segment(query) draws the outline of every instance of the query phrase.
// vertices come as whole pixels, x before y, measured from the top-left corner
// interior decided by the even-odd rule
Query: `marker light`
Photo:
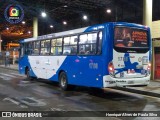
[[[150,73],[151,71],[151,63],[148,63],[146,74],[147,77]]]
[[[112,62],[111,61],[108,65],[108,69],[109,73],[113,74],[114,72],[114,66]]]
[[[148,63],[148,65],[147,70],[151,70],[151,63]]]

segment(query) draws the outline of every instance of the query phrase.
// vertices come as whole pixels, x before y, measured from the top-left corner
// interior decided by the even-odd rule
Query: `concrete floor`
[[[99,114],[99,111],[113,111],[115,112],[120,111],[124,112],[131,111],[160,111],[160,99],[152,97],[140,95],[138,94],[120,91],[107,88],[104,92],[98,91],[91,91],[91,89],[83,87],[78,87],[73,91],[69,91],[65,92],[60,89],[57,83],[50,82],[46,80],[40,80],[29,82],[31,81],[24,81],[25,76],[19,75],[17,71],[9,70],[0,68],[0,111],[52,111],[51,113],[59,111],[62,112],[71,111],[74,113],[67,113],[69,114],[73,114],[72,116],[76,115],[76,111],[83,111],[78,113],[78,117],[55,117],[51,118],[52,117],[42,118],[43,119],[53,119],[76,120],[74,119],[81,120],[81,119],[92,120],[102,119],[107,120],[159,120],[159,117],[98,117],[95,116]],[[84,111],[95,111],[86,117],[79,117],[84,115]],[[18,120],[21,118],[10,118],[13,120]],[[31,118],[34,119],[42,119],[40,118]],[[9,118],[3,118],[4,120]]]

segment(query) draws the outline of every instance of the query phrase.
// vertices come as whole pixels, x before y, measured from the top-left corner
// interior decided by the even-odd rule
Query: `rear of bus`
[[[149,84],[151,71],[151,38],[150,31],[149,27],[144,26],[135,24],[122,23],[116,24],[117,23],[113,24],[112,30],[113,36],[111,37],[112,47],[111,46],[112,52],[112,58],[108,63],[108,73],[109,75],[104,76],[103,79],[103,86],[105,87],[126,86],[144,86]]]

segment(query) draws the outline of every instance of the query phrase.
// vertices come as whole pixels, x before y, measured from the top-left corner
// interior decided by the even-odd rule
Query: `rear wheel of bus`
[[[67,90],[68,85],[68,81],[67,76],[65,72],[61,72],[59,76],[59,85],[62,90]]]
[[[71,90],[75,87],[72,85],[68,85],[68,81],[67,74],[65,72],[61,72],[59,76],[59,85],[61,89],[65,91],[70,90]]]

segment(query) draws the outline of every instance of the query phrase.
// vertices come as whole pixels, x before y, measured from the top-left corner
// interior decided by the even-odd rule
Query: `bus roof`
[[[80,33],[84,32],[87,28],[88,27],[83,27],[85,28],[82,28],[71,30],[61,32],[48,34],[47,35],[37,36],[39,37],[28,38],[20,41],[20,43],[26,42],[39,40],[44,39],[48,39],[52,38],[56,37],[54,38],[67,35]]]
[[[120,22],[106,22],[108,23],[101,24],[97,24],[95,25],[82,28],[75,29],[61,32],[48,34],[46,35],[39,36],[37,37],[29,38],[21,40],[20,39],[20,43],[28,42],[33,41],[41,40],[46,39],[55,38],[68,35],[73,34],[84,33],[82,32],[96,31],[104,28],[105,25],[114,25],[112,24],[122,26],[124,25],[130,27],[136,26],[140,28],[149,28],[149,27],[142,25],[134,23]]]

